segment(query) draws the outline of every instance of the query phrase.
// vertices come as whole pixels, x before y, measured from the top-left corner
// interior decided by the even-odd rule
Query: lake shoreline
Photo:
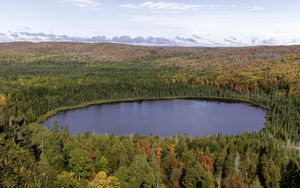
[[[56,115],[61,112],[77,109],[85,108],[94,105],[110,104],[126,102],[137,102],[161,100],[177,100],[175,99],[198,100],[215,102],[236,103],[242,103],[261,108],[266,111],[266,115],[267,117],[267,113],[270,109],[267,107],[263,105],[244,99],[238,99],[219,97],[210,97],[206,96],[200,97],[192,96],[186,97],[188,96],[169,96],[167,97],[159,97],[141,98],[137,98],[117,99],[106,99],[98,100],[91,102],[87,102],[72,106],[66,106],[60,107],[50,111],[45,114],[40,116],[36,119],[35,123],[41,124],[48,119]]]

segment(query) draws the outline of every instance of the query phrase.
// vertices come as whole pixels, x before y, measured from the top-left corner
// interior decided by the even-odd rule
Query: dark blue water
[[[61,112],[45,121],[43,125],[53,125],[56,120],[60,126],[67,126],[70,134],[83,133],[88,131],[100,134],[105,134],[128,135],[134,133],[142,135],[151,135],[170,136],[179,134],[183,135],[186,134],[194,136],[203,136],[214,135],[220,133],[227,135],[235,135],[247,132],[256,132],[264,127],[265,119],[265,112],[263,109],[246,104],[240,103],[231,103],[215,102],[196,100],[183,100],[163,100],[136,102],[127,102],[89,106],[89,107]]]

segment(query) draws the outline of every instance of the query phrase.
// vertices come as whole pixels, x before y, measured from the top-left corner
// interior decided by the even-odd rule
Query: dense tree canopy
[[[0,46],[0,187],[222,187],[226,188],[243,187],[299,187],[300,172],[300,46],[278,47],[216,48],[176,48],[142,47],[113,44],[47,43],[33,44],[29,43],[5,43]],[[236,136],[215,135],[203,138],[195,138],[183,135],[164,138],[157,136],[141,136],[137,135],[125,136],[85,134],[70,136],[67,130],[60,130],[56,124],[50,131],[38,124],[58,111],[99,103],[123,100],[156,98],[187,97],[228,101],[238,100],[255,104],[265,108],[267,112],[265,128],[257,133],[246,133]]]

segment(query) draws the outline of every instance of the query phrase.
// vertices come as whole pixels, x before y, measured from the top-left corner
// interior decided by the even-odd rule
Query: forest
[[[282,187],[291,188],[300,186],[300,46],[269,46],[234,48],[149,47],[118,44],[48,43],[17,43],[0,43],[0,187],[83,187],[100,188],[133,187],[162,188],[166,187],[229,188],[273,188]],[[176,135],[169,137],[132,135],[128,136],[106,135],[99,135],[88,132],[84,134],[70,135],[67,129],[60,129],[56,123],[50,130],[40,125],[42,121],[60,111],[89,105],[114,101],[127,100],[173,98],[191,98],[245,101],[261,106],[267,110],[265,127],[257,133],[246,133],[234,136],[216,135],[205,137],[193,137],[185,135]]]

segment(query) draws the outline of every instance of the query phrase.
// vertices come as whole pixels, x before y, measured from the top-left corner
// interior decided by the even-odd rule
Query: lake
[[[265,111],[258,107],[243,103],[230,103],[210,101],[183,99],[178,99],[174,100],[152,100],[146,101],[128,102],[94,105],[88,107],[61,112],[43,122],[43,126],[52,126],[56,120],[61,128],[63,126],[68,128],[70,134],[84,133],[89,131],[94,133],[101,134],[129,135],[135,133],[142,135],[150,135],[171,136],[179,134],[182,135],[186,134],[193,136],[205,136],[214,135],[220,133],[224,135],[236,135],[247,132],[256,132],[262,129],[265,123]]]

